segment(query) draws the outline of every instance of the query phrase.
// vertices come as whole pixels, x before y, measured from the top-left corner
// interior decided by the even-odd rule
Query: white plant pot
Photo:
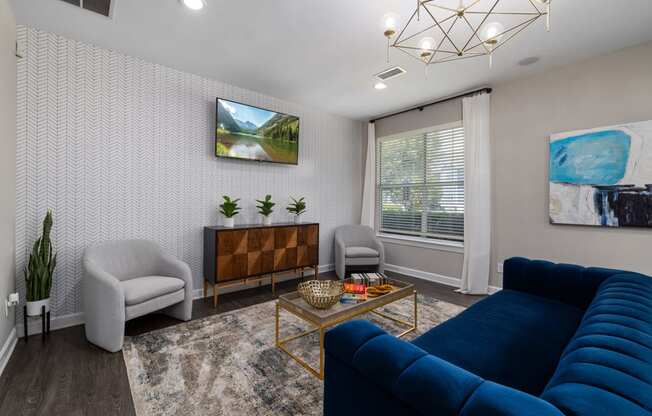
[[[234,217],[226,218],[225,216],[224,221],[224,226],[228,228],[233,228],[235,224],[234,219]]]
[[[294,223],[297,224],[301,223],[301,214],[297,214],[299,215],[295,215],[294,219]]]
[[[26,303],[27,309],[27,316],[40,316],[42,312],[42,306],[45,305],[45,313],[49,312],[50,308],[50,298],[37,301],[29,301]]]
[[[263,225],[268,226],[270,226],[272,223],[271,216],[263,216]]]

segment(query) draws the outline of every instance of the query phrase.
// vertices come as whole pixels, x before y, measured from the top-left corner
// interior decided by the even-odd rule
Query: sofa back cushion
[[[567,415],[579,416],[590,415],[650,415],[652,411],[652,278],[634,273],[626,273],[610,277],[599,287],[597,295],[587,310],[576,333],[564,352],[557,368],[541,397],[559,408]]]
[[[530,260],[525,258],[515,257],[505,261],[504,268],[503,288],[524,292],[551,299],[555,299],[582,309],[586,309],[593,299],[599,286],[609,277],[624,272],[620,270],[593,267],[587,268],[581,266],[568,264],[558,264],[541,260]]]

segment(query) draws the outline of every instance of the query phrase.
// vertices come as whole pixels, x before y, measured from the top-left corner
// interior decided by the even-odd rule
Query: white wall
[[[14,259],[15,251],[14,242],[15,206],[15,180],[16,128],[15,120],[16,110],[16,69],[15,46],[15,22],[9,4],[7,0],[0,0],[0,198],[2,202],[0,206],[0,258],[0,373],[2,369],[2,350],[15,324],[14,312],[10,311],[9,316],[5,316],[4,310],[5,300],[15,287],[15,264]]]
[[[528,77],[494,85],[492,96],[492,209],[493,213],[491,286],[502,286],[502,277],[497,271],[497,263],[513,256],[522,256],[574,263],[627,269],[652,274],[652,229],[613,229],[573,226],[550,225],[548,215],[548,137],[552,133],[652,119],[652,42]],[[386,243],[387,263],[458,280],[462,270],[463,253],[448,248],[440,250]],[[412,129],[408,126],[413,122],[423,126],[451,115],[451,104],[431,106],[429,112],[410,112],[410,120],[384,119],[382,130],[394,133]]]
[[[253,200],[270,192],[278,204],[274,217],[276,222],[291,219],[284,208],[291,196],[306,196],[309,210],[304,219],[320,222],[321,239],[320,264],[332,263],[332,235],[335,225],[358,222],[360,210],[361,123],[162,66],[41,31],[19,27],[18,40],[26,45],[27,56],[18,63],[18,142],[16,260],[18,271],[22,268],[45,211],[50,207],[54,213],[54,242],[59,258],[52,298],[55,316],[78,313],[81,309],[79,285],[82,274],[80,260],[84,248],[99,241],[137,237],[157,241],[169,252],[189,263],[194,275],[196,288],[200,288],[202,280],[202,227],[219,223],[217,207],[222,194],[240,197],[245,208],[236,223],[258,222]],[[215,97],[221,97],[300,116],[300,166],[281,165],[219,159],[214,156]],[[18,287],[23,290],[23,280],[18,278]]]
[[[590,265],[619,268],[652,274],[652,230],[639,228],[610,229],[593,227],[550,225],[548,214],[548,136],[553,133],[652,119],[652,42],[554,70],[532,77],[496,85],[492,97],[492,106],[494,193],[493,265],[492,282],[498,285],[503,281],[496,271],[496,262],[517,255]]]

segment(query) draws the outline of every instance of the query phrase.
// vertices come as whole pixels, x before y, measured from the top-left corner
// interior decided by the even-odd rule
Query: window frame
[[[377,167],[380,162],[378,159],[378,154],[379,144],[383,141],[397,139],[451,129],[460,128],[464,126],[462,120],[451,122],[413,130],[411,130],[375,138],[376,150],[376,166],[374,166],[374,183],[375,201],[374,230],[377,236],[386,243],[415,247],[426,248],[455,252],[463,252],[464,246],[464,240],[459,241],[440,238],[430,238],[408,234],[394,233],[389,233],[381,231],[381,218],[379,198],[380,198],[380,180]]]

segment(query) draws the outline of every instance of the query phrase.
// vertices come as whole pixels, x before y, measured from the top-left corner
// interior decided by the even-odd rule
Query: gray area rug
[[[243,309],[188,322],[126,339],[123,351],[133,399],[138,416],[179,415],[245,415],[249,416],[320,415],[322,411],[323,384],[274,345],[275,333],[275,300]],[[461,312],[465,308],[428,297],[419,295],[419,327],[417,332],[407,335],[405,339],[411,339]],[[317,367],[319,354],[317,333],[288,343],[289,348]],[[306,329],[308,325],[284,311],[281,316],[282,338]],[[411,321],[412,297],[386,306],[382,311]],[[391,322],[373,315],[362,316],[392,333],[399,333],[402,328]]]

